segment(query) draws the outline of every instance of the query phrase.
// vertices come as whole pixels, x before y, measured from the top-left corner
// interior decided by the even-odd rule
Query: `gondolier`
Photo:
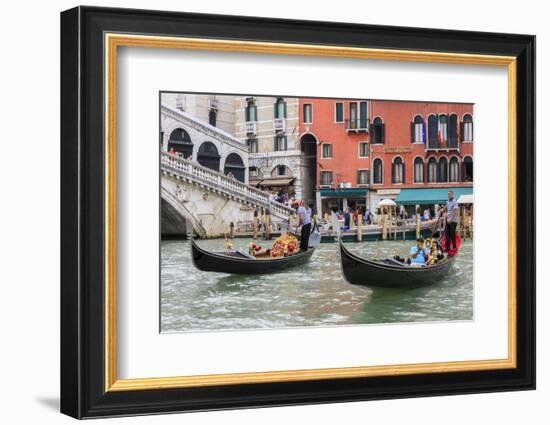
[[[459,211],[459,207],[458,202],[454,199],[454,195],[453,191],[448,191],[448,200],[446,204],[446,215],[445,238],[445,248],[446,252],[449,252],[451,248],[451,244],[455,250],[457,249],[456,242],[456,228],[458,223]]]
[[[306,208],[303,200],[302,200],[298,209],[299,225],[301,225],[300,249],[303,251],[307,251],[309,243],[309,236],[311,232],[311,218],[312,212],[309,206]]]

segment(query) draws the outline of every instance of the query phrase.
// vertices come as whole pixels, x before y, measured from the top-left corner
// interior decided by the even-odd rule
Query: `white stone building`
[[[299,98],[256,96],[235,96],[235,122],[234,133],[236,138],[249,147],[249,162],[250,184],[257,186],[262,189],[283,190],[301,199],[302,195],[303,166],[299,138]]]

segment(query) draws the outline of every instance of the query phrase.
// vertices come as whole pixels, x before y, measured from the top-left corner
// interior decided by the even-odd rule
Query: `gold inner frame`
[[[517,363],[516,352],[516,261],[517,257],[516,238],[516,87],[516,58],[512,56],[501,56],[349,47],[227,40],[169,37],[105,33],[105,55],[105,205],[105,391],[121,391],[261,383],[380,376],[491,370],[515,368]],[[490,65],[507,67],[508,77],[508,292],[508,357],[503,359],[353,367],[276,371],[130,379],[118,379],[116,369],[117,356],[116,291],[116,207],[116,148],[117,50],[119,46],[239,52],[384,60],[480,65]]]

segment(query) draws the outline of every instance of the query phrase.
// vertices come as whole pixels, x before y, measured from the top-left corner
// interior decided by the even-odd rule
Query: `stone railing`
[[[250,186],[233,178],[231,178],[188,159],[184,159],[166,152],[161,152],[161,166],[162,170],[187,178],[197,183],[202,184],[212,190],[221,192],[249,203],[257,207],[269,210],[271,214],[284,220],[295,211],[293,209],[271,199],[270,194]]]

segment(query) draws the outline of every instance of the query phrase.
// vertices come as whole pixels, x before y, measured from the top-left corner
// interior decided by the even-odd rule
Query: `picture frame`
[[[288,405],[535,389],[535,37],[528,35],[488,33],[231,16],[90,7],[76,7],[61,14],[61,371],[61,412],[76,418],[83,418]],[[280,371],[134,379],[117,379],[117,152],[116,148],[117,132],[117,52],[121,46],[271,54],[431,63],[492,65],[506,67],[508,74],[508,242],[508,355],[507,359],[399,365]]]

